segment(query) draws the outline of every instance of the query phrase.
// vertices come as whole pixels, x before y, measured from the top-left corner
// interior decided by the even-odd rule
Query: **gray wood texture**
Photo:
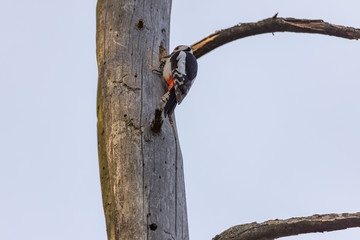
[[[285,18],[279,18],[277,13],[272,17],[256,22],[242,23],[229,28],[217,31],[196,43],[191,46],[193,50],[195,57],[199,58],[214,49],[232,41],[247,37],[265,33],[284,32],[311,33],[316,34],[320,34],[339,37],[348,39],[357,40],[360,38],[360,29],[358,28],[342,26],[329,23],[319,19],[307,19]]]
[[[165,119],[160,132],[156,133],[151,131],[151,123],[154,116],[155,109],[160,106],[160,99],[166,90],[166,83],[158,76],[152,72],[153,67],[158,69],[161,49],[168,49],[171,0],[98,0],[97,9],[97,28],[96,35],[98,70],[99,74],[97,107],[98,125],[98,144],[100,173],[104,212],[109,240],[130,239],[154,239],[158,240],[175,239],[188,239],[188,233],[183,165],[175,123],[171,124],[169,119]]]
[[[360,226],[360,213],[344,213],[342,214],[331,214],[315,215],[307,217],[289,218],[291,219],[281,220],[277,219],[259,223],[254,222],[252,223],[235,226],[214,237],[213,240],[270,240],[288,236],[292,236],[300,234],[309,233],[331,231],[341,230]]]

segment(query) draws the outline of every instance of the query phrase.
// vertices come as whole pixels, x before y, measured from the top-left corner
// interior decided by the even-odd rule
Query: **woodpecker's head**
[[[192,53],[192,50],[189,46],[185,45],[180,45],[176,47],[173,51],[173,53],[180,51],[183,51]]]

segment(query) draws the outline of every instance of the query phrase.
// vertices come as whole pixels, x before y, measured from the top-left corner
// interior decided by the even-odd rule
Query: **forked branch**
[[[308,217],[292,218],[285,220],[272,220],[261,223],[253,223],[235,226],[214,237],[213,240],[269,240],[287,236],[291,236],[300,234],[309,233],[340,230],[355,227],[360,227],[360,212],[351,214],[346,213],[342,214],[335,214],[315,215]]]
[[[284,32],[313,33],[321,34],[349,39],[353,39],[358,40],[360,37],[360,29],[331,24],[319,19],[315,20],[288,18],[278,18],[276,13],[272,18],[268,18],[254,23],[242,23],[226,29],[218,31],[212,34],[191,46],[196,57],[199,58],[209,52],[220,46],[235,40],[246,37],[265,33]]]

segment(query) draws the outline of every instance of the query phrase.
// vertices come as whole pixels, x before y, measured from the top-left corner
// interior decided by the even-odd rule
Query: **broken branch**
[[[199,58],[209,52],[220,46],[235,40],[246,37],[265,33],[284,32],[313,33],[339,37],[349,39],[353,39],[358,40],[360,37],[360,29],[331,24],[319,19],[314,20],[306,19],[284,18],[278,18],[276,13],[274,16],[254,23],[247,23],[239,24],[229,28],[222,30],[216,32],[196,43],[191,46],[193,50],[195,57]]]
[[[252,223],[235,226],[214,237],[213,240],[228,240],[232,239],[241,240],[267,240],[307,233],[341,230],[354,227],[360,227],[360,212],[356,213],[352,213],[315,215],[307,217],[292,218],[285,220],[272,220],[261,223]]]

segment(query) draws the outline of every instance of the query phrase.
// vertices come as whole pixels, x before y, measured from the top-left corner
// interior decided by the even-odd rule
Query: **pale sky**
[[[360,193],[358,185],[360,181],[360,85],[359,68],[360,42],[319,35],[287,33],[275,33],[242,39],[215,50],[199,59],[198,77],[184,102],[176,108],[177,124],[184,161],[190,239],[207,240],[234,225],[252,222],[329,213],[360,212]],[[1,95],[0,146],[2,172],[0,176],[0,240],[73,240],[77,239],[106,240],[105,221],[102,206],[98,167],[96,129],[96,107],[97,69],[95,51],[95,0],[18,1],[3,1],[0,13],[0,66]],[[279,13],[279,17],[322,19],[335,24],[360,27],[359,13],[360,2],[355,0],[248,1],[207,1],[173,0],[171,25],[171,49],[180,44],[192,44],[215,31],[243,22],[257,21]],[[360,239],[360,228],[330,233],[301,235],[282,239],[355,240]]]

